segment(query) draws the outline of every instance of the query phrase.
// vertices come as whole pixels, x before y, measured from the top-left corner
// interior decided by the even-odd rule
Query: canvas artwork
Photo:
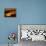
[[[20,40],[26,39],[24,40],[26,40],[39,41],[46,41],[46,25],[28,25],[24,24],[26,25],[19,25],[20,31],[19,29],[20,33]]]
[[[4,12],[4,16],[7,17],[16,17],[16,8],[5,8]]]

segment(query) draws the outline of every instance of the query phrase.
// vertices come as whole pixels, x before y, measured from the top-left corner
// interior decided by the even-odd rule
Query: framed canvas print
[[[21,34],[19,35],[20,37],[19,38],[21,42],[21,40],[25,40],[38,41],[46,41],[46,25],[38,25],[34,24],[36,25],[31,24],[33,25],[29,24],[22,24],[18,25],[18,31],[20,32],[17,32]]]
[[[16,8],[5,8],[4,11],[4,16],[7,17],[16,17]]]

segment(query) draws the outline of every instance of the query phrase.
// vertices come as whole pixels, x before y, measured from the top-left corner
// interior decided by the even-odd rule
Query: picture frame
[[[4,11],[4,17],[16,17],[16,8],[5,8]]]

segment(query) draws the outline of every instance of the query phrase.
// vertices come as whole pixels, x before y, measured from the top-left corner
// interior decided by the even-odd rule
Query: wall
[[[17,24],[46,24],[46,0],[1,0],[0,3],[0,44],[8,43],[7,37],[9,33],[9,32],[13,31],[11,32],[17,32]],[[15,18],[5,18],[4,15],[4,10],[5,8],[9,8],[10,7],[15,7],[17,11],[17,17]]]

